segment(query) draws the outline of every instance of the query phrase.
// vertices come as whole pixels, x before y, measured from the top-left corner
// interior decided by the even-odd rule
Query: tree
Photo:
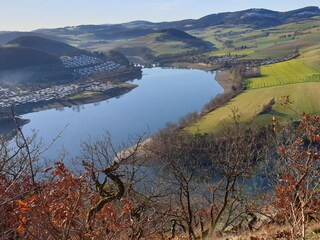
[[[149,147],[153,159],[157,159],[163,173],[159,175],[168,189],[164,190],[168,194],[167,206],[171,210],[167,212],[171,217],[172,224],[171,229],[171,238],[184,231],[190,239],[194,239],[202,235],[204,237],[208,235],[213,236],[217,229],[223,230],[230,226],[236,226],[240,224],[247,218],[255,219],[254,213],[249,208],[251,202],[246,199],[244,191],[248,186],[259,166],[259,162],[264,155],[268,146],[269,136],[270,131],[266,128],[254,128],[252,124],[247,125],[239,123],[239,115],[234,111],[232,126],[227,128],[218,134],[206,135],[192,134],[181,131],[177,132],[175,128],[169,127],[160,131],[153,139]],[[249,221],[248,226],[252,228],[253,223]]]
[[[279,216],[291,226],[291,235],[292,239],[305,239],[306,226],[312,217],[312,215],[318,214],[317,208],[320,201],[320,197],[318,187],[319,182],[320,160],[320,116],[317,115],[313,116],[306,114],[301,114],[299,123],[281,125],[274,120],[275,129],[277,132],[277,152],[279,157],[277,161],[278,179],[276,200],[275,205],[279,212]]]
[[[49,172],[50,180],[38,182],[38,188],[36,192],[30,193],[16,201],[14,210],[15,218],[19,224],[16,230],[20,237],[27,239],[66,239],[75,238],[83,239],[88,232],[83,218],[86,212],[86,201],[89,201],[91,192],[85,176],[75,176],[71,171],[67,170],[62,162],[57,162],[53,168],[46,169],[45,172]]]
[[[213,177],[217,180],[211,188],[211,192],[212,196],[210,214],[211,217],[209,231],[212,235],[220,223],[223,229],[231,225],[235,225],[243,216],[254,215],[248,209],[242,207],[246,204],[244,196],[244,187],[248,188],[250,184],[249,181],[253,179],[253,175],[257,170],[260,162],[263,158],[268,148],[268,142],[270,139],[268,128],[256,128],[251,124],[240,124],[240,115],[236,109],[232,113],[233,124],[229,127],[222,131],[220,137],[213,134],[210,146],[209,155],[213,168]]]
[[[1,136],[0,141],[0,211],[3,213],[0,219],[0,234],[1,239],[7,239],[14,238],[18,235],[16,230],[19,226],[18,221],[16,221],[15,213],[16,201],[37,191],[38,191],[38,186],[35,180],[37,171],[35,171],[34,164],[38,159],[41,149],[38,143],[35,141],[36,135],[34,134],[30,137],[25,137],[16,119],[13,110],[12,112],[12,116],[17,128],[17,135],[12,139]]]
[[[108,132],[104,137],[93,142],[89,142],[83,143],[82,157],[84,165],[88,172],[95,191],[96,195],[86,217],[86,221],[90,228],[95,230],[100,229],[108,229],[104,236],[110,236],[110,239],[138,239],[150,237],[161,236],[163,229],[159,219],[156,214],[158,206],[155,200],[160,195],[156,192],[152,191],[152,187],[146,179],[148,177],[143,167],[145,160],[142,153],[145,142],[145,134],[134,137],[129,140],[127,144],[122,144],[116,147],[112,142],[110,134]],[[112,212],[110,218],[106,218],[106,210]]]
[[[174,128],[168,128],[159,132],[148,146],[150,157],[158,162],[160,167],[160,172],[157,176],[165,187],[161,190],[166,197],[161,198],[161,202],[167,202],[166,207],[161,210],[163,215],[169,216],[171,224],[170,228],[171,234],[171,239],[175,238],[178,234],[187,233],[188,239],[197,239],[197,233],[196,229],[201,222],[198,213],[204,205],[200,186],[204,182],[196,181],[200,179],[204,180],[208,178],[208,173],[205,169],[206,162],[203,157],[205,153],[205,146],[201,136],[195,136],[189,133],[182,131],[177,132]]]

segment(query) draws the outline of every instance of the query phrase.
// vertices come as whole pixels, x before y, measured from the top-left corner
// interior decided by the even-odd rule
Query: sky
[[[190,18],[195,19],[214,13],[236,11],[251,8],[265,8],[273,10],[282,11],[291,10],[307,6],[320,6],[320,0],[0,0],[0,31],[11,30],[27,31],[42,28],[52,28],[85,24],[95,24],[122,23],[137,20],[146,20],[155,22],[188,19]]]

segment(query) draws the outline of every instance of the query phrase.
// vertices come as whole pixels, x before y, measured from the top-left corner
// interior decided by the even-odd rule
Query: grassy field
[[[316,82],[309,82],[305,83],[301,83],[279,86],[258,89],[248,90],[233,99],[227,104],[220,108],[208,114],[202,118],[196,123],[187,128],[192,132],[198,132],[202,133],[211,132],[220,129],[230,121],[231,114],[233,109],[238,109],[241,115],[241,121],[248,121],[256,116],[255,121],[260,124],[263,125],[271,123],[272,116],[276,116],[277,119],[282,120],[294,119],[297,117],[295,113],[288,109],[280,105],[279,97],[289,95],[295,106],[299,112],[316,113],[320,113],[320,83]],[[262,115],[257,115],[262,109],[263,105],[267,104],[273,97],[276,102],[271,113]]]
[[[311,67],[315,70],[320,72],[320,45],[317,45],[316,48],[312,49],[309,51],[302,54],[299,58],[299,60]]]
[[[320,81],[320,73],[314,69],[308,66],[302,62],[297,60],[292,60],[269,65],[263,66],[260,68],[262,77],[248,79],[246,82],[248,87],[251,89],[267,87],[274,86],[312,81]]]
[[[225,49],[230,51],[231,50],[226,48],[223,44],[223,40],[227,40],[230,38],[221,38],[221,39],[217,37],[219,35],[232,32],[232,33],[236,33],[246,31],[250,31],[250,27],[249,29],[246,25],[240,25],[238,26],[231,27],[221,26],[214,26],[205,28],[200,30],[196,30],[188,31],[188,33],[192,35],[215,44],[215,47],[220,50],[218,51],[222,51]]]
[[[261,30],[252,29],[245,26],[242,26],[230,28],[221,26],[207,28],[202,31],[189,32],[205,40],[210,41],[215,44],[218,50],[209,54],[218,56],[230,54],[241,54],[248,55],[243,58],[246,59],[280,58],[289,55],[294,55],[297,51],[302,52],[306,49],[314,46],[320,44],[320,40],[319,36],[320,32],[320,18],[316,18],[293,23],[281,25],[274,28],[269,28]],[[230,47],[226,47],[224,43],[228,41],[232,43]],[[234,50],[243,46],[247,46],[247,49],[241,50]],[[228,32],[233,34],[221,35]]]
[[[304,112],[312,114],[320,113],[320,40],[319,36],[320,28],[320,23],[319,19],[315,19],[298,23],[287,24],[273,29],[267,29],[264,31],[269,31],[269,35],[265,37],[261,37],[251,40],[242,41],[240,40],[250,36],[259,36],[260,30],[252,30],[247,33],[229,37],[223,40],[232,40],[235,47],[246,45],[251,48],[243,50],[242,53],[248,55],[244,59],[274,58],[301,53],[297,59],[265,66],[261,66],[261,71],[262,77],[250,79],[246,80],[248,90],[239,95],[223,106],[201,118],[198,122],[188,127],[191,132],[198,132],[203,133],[212,132],[220,129],[231,121],[232,109],[238,109],[241,116],[241,121],[246,122],[252,120],[261,125],[270,124],[273,116],[282,121],[293,119],[297,119],[296,113],[282,106],[279,100],[280,97],[289,95],[297,111],[301,113]],[[271,112],[267,114],[259,115],[263,107],[273,98],[277,101]],[[233,48],[227,48],[223,47],[217,51],[210,53],[210,55],[222,55],[230,53],[241,53]],[[298,30],[300,33],[294,37],[279,38],[284,35],[291,35]]]

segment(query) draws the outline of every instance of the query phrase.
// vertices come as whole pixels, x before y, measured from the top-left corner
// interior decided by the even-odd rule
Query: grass
[[[150,44],[150,47],[153,51],[156,57],[157,56],[158,56],[166,54],[178,54],[193,50],[195,50],[198,48],[191,47],[186,44],[182,42],[174,41],[169,41],[171,42],[159,43],[154,43]]]
[[[204,133],[216,131],[228,123],[233,109],[238,109],[241,116],[241,121],[244,122],[248,121],[256,116],[255,120],[258,124],[263,125],[271,123],[272,116],[276,116],[281,121],[290,119],[294,119],[298,116],[290,110],[281,106],[279,99],[282,96],[289,95],[295,106],[299,112],[304,112],[312,114],[319,113],[320,111],[320,83],[316,82],[308,82],[306,83],[301,83],[279,86],[249,90],[248,90],[234,98],[230,102],[214,111],[201,118],[198,122],[188,127],[188,130],[194,133],[197,132]],[[267,104],[273,97],[277,101],[273,108],[274,111],[269,114],[257,115],[262,109],[263,105]]]
[[[307,52],[302,54],[298,59],[307,65],[311,67],[315,70],[320,72],[320,45],[317,45],[317,48],[311,50]]]
[[[194,34],[207,40],[214,42],[218,42],[217,46],[219,50],[208,53],[209,56],[218,56],[230,54],[243,54],[248,55],[241,59],[254,59],[279,58],[300,53],[300,55],[297,59],[261,67],[262,77],[246,80],[248,90],[233,99],[228,103],[203,117],[199,121],[188,128],[192,132],[199,132],[204,133],[214,131],[229,123],[225,120],[230,118],[232,109],[238,108],[241,115],[241,121],[244,122],[254,118],[256,122],[262,125],[270,123],[273,115],[283,121],[296,117],[289,109],[284,109],[279,103],[279,97],[289,95],[293,101],[299,112],[304,112],[317,115],[320,111],[320,35],[320,18],[311,19],[283,25],[262,30],[256,30],[243,27],[242,29],[233,29],[237,34],[218,38],[217,35],[228,31],[228,28],[223,29],[218,27],[207,28],[202,32],[200,31]],[[267,104],[274,97],[276,102],[271,113],[263,115],[257,115],[262,109],[263,105]],[[228,48],[222,44],[226,41],[232,41],[232,46]],[[247,49],[236,51],[235,48],[247,45]],[[263,32],[268,32],[268,36],[261,36]],[[247,39],[251,37],[254,39]]]
[[[302,62],[297,60],[289,60],[291,61],[282,62],[274,64],[263,66],[260,68],[262,77],[248,79],[246,82],[248,87],[251,89],[267,87],[274,86],[312,81],[320,81],[320,73],[314,69],[308,66]]]
[[[248,55],[242,59],[254,59],[279,58],[290,55],[295,55],[298,51],[300,55],[297,59],[261,67],[262,77],[250,79],[246,79],[248,90],[239,95],[226,104],[203,117],[196,123],[187,128],[192,132],[206,133],[215,131],[228,124],[227,120],[231,118],[232,109],[238,109],[241,115],[241,121],[245,122],[254,119],[258,124],[263,125],[271,123],[272,116],[276,116],[281,122],[298,117],[291,111],[282,107],[279,101],[279,97],[289,95],[298,111],[317,115],[320,111],[320,40],[319,36],[320,30],[320,18],[316,18],[266,29],[263,31],[250,29],[245,33],[229,36],[218,40],[222,42],[228,40],[232,41],[234,47],[228,48],[219,44],[219,50],[207,54],[217,56],[230,54],[243,54]],[[262,115],[257,115],[268,102],[273,98],[277,101],[271,113]],[[213,28],[207,33],[198,33],[199,36],[217,41],[215,34],[221,33],[221,29],[217,28]],[[235,51],[235,47],[238,47],[246,45],[248,49],[239,51]],[[263,32],[269,32],[268,36],[262,37],[258,36]],[[257,36],[256,38],[249,40],[242,41],[250,36]],[[292,36],[284,38],[283,35]]]
[[[209,27],[199,30],[194,30],[188,31],[188,33],[204,40],[212,43],[215,44],[215,47],[221,50],[224,48],[224,47],[221,41],[215,36],[217,35],[226,33],[230,32],[237,33],[245,31],[249,31],[251,30],[248,26],[244,25],[240,25],[236,26],[228,26],[230,27],[224,26],[217,26]]]
[[[205,29],[201,31],[194,32],[194,34],[208,41],[215,43],[218,50],[211,55],[224,55],[229,53],[236,53],[235,49],[244,46],[249,47],[247,51],[239,52],[248,55],[243,59],[253,59],[278,58],[295,54],[297,50],[301,53],[305,49],[320,43],[319,32],[320,34],[320,19],[317,18],[279,26],[262,30],[256,30],[243,27],[238,29],[234,28],[234,32],[239,32],[239,34],[232,35],[220,38],[215,36],[231,30],[226,27],[213,27]],[[228,48],[223,45],[223,41],[232,41],[233,47]],[[266,32],[270,35],[262,37],[261,34]],[[291,37],[283,38],[284,34],[286,36],[291,35]],[[253,37],[254,39],[244,40],[249,37]],[[246,31],[245,33],[240,31]],[[299,33],[296,36],[295,33]]]
[[[320,46],[310,47],[297,59],[265,66],[261,66],[262,77],[247,80],[248,90],[239,95],[226,104],[214,111],[201,118],[198,122],[188,127],[188,130],[194,133],[197,132],[204,133],[216,131],[229,124],[231,120],[231,114],[234,109],[238,109],[241,116],[241,121],[246,122],[253,119],[257,124],[262,125],[270,124],[273,115],[280,121],[285,121],[298,118],[295,112],[281,106],[279,99],[280,97],[289,95],[299,113],[305,112],[311,114],[318,114],[320,111]],[[262,109],[273,97],[277,102],[273,107],[273,111],[267,114],[257,115]]]

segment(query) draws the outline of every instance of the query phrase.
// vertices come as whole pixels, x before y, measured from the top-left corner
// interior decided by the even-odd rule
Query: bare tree
[[[84,165],[89,172],[95,188],[99,196],[96,202],[89,210],[86,221],[93,228],[97,227],[97,214],[102,211],[104,207],[111,203],[121,206],[125,202],[127,207],[122,209],[122,212],[127,211],[121,220],[126,220],[125,228],[120,227],[111,235],[113,238],[138,239],[145,238],[149,236],[161,236],[162,227],[156,214],[158,207],[157,199],[161,197],[159,192],[154,190],[149,180],[149,168],[143,166],[146,164],[143,152],[143,148],[146,139],[145,135],[139,135],[130,139],[128,143],[115,146],[112,142],[110,134],[107,132],[104,138],[91,142],[86,142],[82,144],[83,149],[82,153],[82,157]]]
[[[184,131],[176,132],[169,128],[159,132],[153,139],[151,144],[148,146],[151,158],[156,159],[161,169],[158,177],[163,181],[162,185],[166,186],[161,190],[169,196],[161,200],[168,203],[166,210],[171,222],[171,238],[175,237],[182,232],[186,232],[189,239],[197,239],[197,227],[200,223],[196,212],[202,207],[201,200],[201,192],[200,183],[206,180],[208,175],[205,167],[204,150],[205,146],[201,136],[195,136]]]
[[[220,228],[224,229],[229,225],[237,223],[240,218],[245,214],[254,215],[246,208],[241,208],[244,204],[244,189],[249,186],[254,174],[257,170],[258,163],[264,155],[268,146],[268,129],[255,128],[252,124],[242,124],[238,121],[240,116],[235,110],[232,117],[234,124],[223,130],[219,136],[213,134],[209,147],[208,154],[213,166],[213,177],[216,181],[211,189],[212,197],[210,214],[211,220],[209,231],[212,236],[220,223]]]

